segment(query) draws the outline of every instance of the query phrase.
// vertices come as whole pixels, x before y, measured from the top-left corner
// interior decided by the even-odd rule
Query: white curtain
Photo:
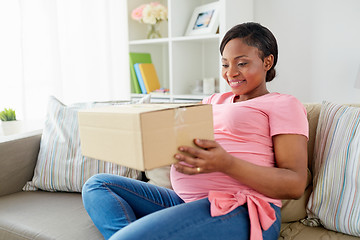
[[[77,102],[119,100],[129,99],[130,88],[129,83],[127,32],[126,1],[118,0],[0,0],[0,111],[6,108],[14,108],[19,119],[43,119],[45,115],[48,96],[53,95],[66,104]]]

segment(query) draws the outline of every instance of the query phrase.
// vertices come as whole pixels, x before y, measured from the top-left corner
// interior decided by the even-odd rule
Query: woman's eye
[[[224,68],[227,68],[229,66],[226,64],[222,64],[223,69]]]
[[[238,63],[238,66],[244,66],[248,63],[245,62],[241,62],[243,63]]]

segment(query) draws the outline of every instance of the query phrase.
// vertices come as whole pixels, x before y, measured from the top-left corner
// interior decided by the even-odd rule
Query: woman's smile
[[[241,86],[246,83],[246,80],[228,80],[229,86],[232,88],[236,88]]]

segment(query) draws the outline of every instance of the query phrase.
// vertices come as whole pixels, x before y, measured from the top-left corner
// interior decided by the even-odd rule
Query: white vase
[[[22,121],[18,121],[14,120],[16,121],[5,121],[1,122],[2,134],[5,136],[7,136],[19,133],[22,131],[23,125]]]

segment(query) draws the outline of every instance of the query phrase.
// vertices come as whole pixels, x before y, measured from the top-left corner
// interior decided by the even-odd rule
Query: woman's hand
[[[174,158],[180,161],[173,166],[177,169],[176,170],[182,173],[191,175],[194,174],[214,172],[222,172],[226,169],[230,167],[232,163],[232,156],[228,153],[215,141],[211,140],[195,139],[194,142],[199,148],[196,148],[188,146],[180,146],[179,149],[180,153],[175,154]]]

